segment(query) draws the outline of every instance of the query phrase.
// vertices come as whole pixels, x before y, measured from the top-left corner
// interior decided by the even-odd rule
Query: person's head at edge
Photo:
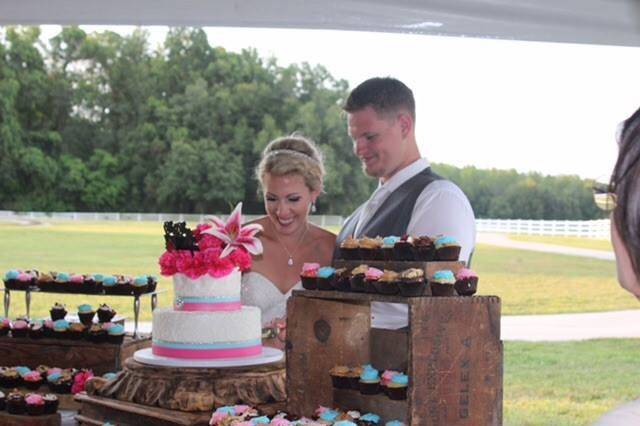
[[[311,206],[315,203],[323,188],[323,179],[325,172],[320,152],[312,141],[299,135],[292,135],[279,138],[270,142],[263,151],[261,159],[256,169],[256,176],[260,183],[264,199],[265,210],[276,232],[283,235],[296,236],[305,231]]]
[[[619,136],[619,154],[612,175],[610,183],[610,191],[615,195],[616,205],[611,216],[611,230],[612,244],[615,252],[618,278],[621,286],[636,296],[640,298],[640,108],[633,115],[623,122]]]
[[[415,101],[412,91],[399,80],[389,77],[381,78],[377,77],[366,80],[351,91],[343,107],[347,115],[348,132],[354,144],[354,152],[362,163],[364,172],[370,176],[378,178],[384,183],[400,170],[409,165],[420,158],[415,136]]]

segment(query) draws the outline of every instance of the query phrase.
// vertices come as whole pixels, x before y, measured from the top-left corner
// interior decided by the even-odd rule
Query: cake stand
[[[284,353],[280,350],[275,348],[264,346],[260,355],[250,357],[238,358],[226,358],[206,360],[194,359],[179,359],[160,356],[152,354],[152,348],[146,348],[135,352],[134,359],[140,363],[158,366],[171,367],[206,368],[227,368],[253,366],[273,363],[282,360]]]

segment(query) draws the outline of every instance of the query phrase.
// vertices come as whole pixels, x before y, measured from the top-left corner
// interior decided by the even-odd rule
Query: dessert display
[[[241,273],[251,267],[251,255],[262,253],[262,245],[254,235],[262,229],[259,225],[241,226],[241,202],[225,222],[213,216],[208,223],[199,225],[193,232],[183,223],[164,223],[166,250],[159,259],[162,275],[174,277],[174,308],[158,308],[153,313],[152,354],[160,356],[182,359],[205,359],[242,358],[260,355],[262,351],[261,334],[261,315],[260,308],[240,305]]]
[[[403,235],[404,236],[366,237],[356,239],[351,236],[347,237],[340,245],[338,253],[340,259],[352,260],[417,261],[458,261],[461,247],[454,238],[447,236],[440,236],[436,237]]]
[[[86,294],[137,295],[154,292],[157,286],[157,278],[150,275],[142,275],[135,278],[120,274],[111,275],[97,274],[85,274],[61,272],[41,272],[37,270],[25,270],[13,269],[5,272],[4,281],[5,288],[12,290],[25,290],[63,293]]]

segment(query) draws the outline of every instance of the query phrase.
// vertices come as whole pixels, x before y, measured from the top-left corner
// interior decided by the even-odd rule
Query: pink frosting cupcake
[[[26,337],[28,330],[28,324],[26,321],[22,320],[17,320],[12,323],[12,328],[11,332],[13,337]]]
[[[383,271],[379,269],[373,267],[369,267],[365,273],[365,292],[370,293],[377,293],[377,290],[375,284],[383,274]]]
[[[476,293],[477,290],[478,278],[477,274],[472,270],[467,268],[462,268],[455,274],[456,281],[454,287],[458,295],[465,296],[470,296]]]
[[[310,290],[317,290],[317,273],[321,266],[317,263],[304,263],[302,269],[300,276],[303,288]]]

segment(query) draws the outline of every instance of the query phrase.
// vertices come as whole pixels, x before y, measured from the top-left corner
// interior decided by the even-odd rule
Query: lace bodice
[[[274,319],[279,318],[284,318],[286,315],[286,304],[288,299],[291,295],[292,290],[297,289],[302,289],[301,283],[297,282],[291,290],[284,294],[279,289],[274,283],[258,272],[248,272],[242,275],[242,303],[245,305],[255,306],[261,309],[262,316],[261,321],[263,326],[269,323]]]

